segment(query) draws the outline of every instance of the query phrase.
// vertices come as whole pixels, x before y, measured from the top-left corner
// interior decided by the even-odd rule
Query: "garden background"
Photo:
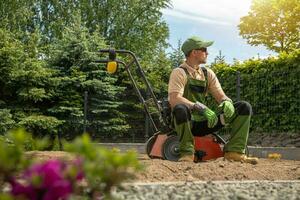
[[[99,1],[14,0],[0,2],[0,135],[4,135],[8,130],[21,127],[37,136],[47,136],[58,138],[72,139],[86,131],[90,133],[94,141],[127,142],[143,142],[153,133],[145,121],[144,113],[128,77],[125,72],[119,71],[117,75],[109,75],[104,66],[93,62],[102,58],[98,51],[104,48],[127,49],[136,54],[156,94],[159,99],[166,97],[168,80],[171,70],[179,65],[184,58],[180,50],[181,43],[171,52],[167,52],[168,25],[162,18],[162,9],[170,6],[172,1],[164,0],[140,1],[136,0],[120,1],[115,0]],[[254,0],[248,16],[242,18],[239,26],[240,34],[251,45],[265,45],[268,49],[279,53],[275,56],[263,59],[250,59],[242,62],[235,60],[233,64],[226,63],[222,54],[215,58],[215,62],[209,65],[217,74],[225,92],[234,100],[246,100],[252,104],[254,113],[251,132],[261,132],[269,134],[277,134],[282,133],[299,135],[300,117],[299,113],[300,79],[300,52],[299,48],[300,8],[298,0],[280,0],[262,3]],[[85,103],[87,107],[87,113],[83,112]],[[266,14],[272,9],[272,15]],[[142,95],[148,95],[146,91]]]

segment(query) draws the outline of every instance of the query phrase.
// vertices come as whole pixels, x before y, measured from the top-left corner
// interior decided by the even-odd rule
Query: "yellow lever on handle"
[[[116,61],[109,61],[107,64],[107,72],[111,74],[115,73],[117,70],[118,65]]]

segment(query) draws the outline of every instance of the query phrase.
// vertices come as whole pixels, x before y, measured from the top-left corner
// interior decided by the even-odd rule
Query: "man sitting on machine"
[[[194,36],[185,41],[181,48],[186,57],[186,61],[171,72],[168,88],[169,100],[172,110],[172,121],[174,128],[180,139],[179,152],[180,150],[180,157],[179,161],[194,161],[194,136],[202,136],[210,134],[222,128],[225,124],[231,126],[231,137],[224,147],[224,158],[228,160],[245,162],[255,164],[259,161],[254,157],[249,157],[245,155],[245,148],[246,148],[252,111],[251,105],[247,102],[241,101],[234,103],[224,92],[214,72],[210,69],[199,66],[206,63],[208,53],[206,49],[214,43],[211,41],[205,41],[198,37]],[[216,115],[216,113],[206,106],[205,98],[208,93],[212,95],[219,105],[218,108],[222,115]]]

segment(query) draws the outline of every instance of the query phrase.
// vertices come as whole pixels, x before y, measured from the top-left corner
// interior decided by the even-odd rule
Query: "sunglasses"
[[[194,50],[199,50],[203,52],[207,53],[207,48],[198,48],[200,49],[196,49]]]

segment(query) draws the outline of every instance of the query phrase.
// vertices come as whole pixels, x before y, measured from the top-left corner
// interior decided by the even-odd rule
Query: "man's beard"
[[[205,59],[203,59],[201,60],[201,64],[205,64],[207,61],[206,57]]]

